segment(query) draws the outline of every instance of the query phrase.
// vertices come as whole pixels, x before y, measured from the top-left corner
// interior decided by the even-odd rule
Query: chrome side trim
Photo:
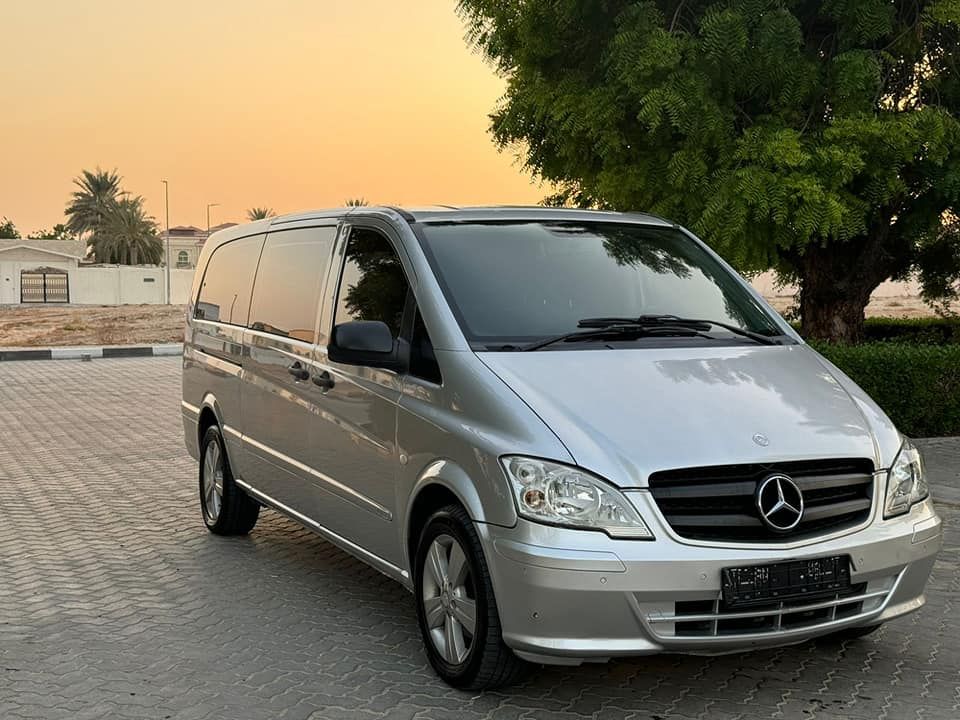
[[[266,494],[258,490],[239,478],[235,478],[235,482],[246,492],[262,503],[293,519],[320,534],[342,549],[367,563],[384,574],[405,584],[409,584],[410,573],[367,550]]]
[[[390,510],[360,493],[311,467],[266,445],[246,435],[242,435],[243,441],[257,449],[319,480],[334,489],[337,494],[344,495],[350,500],[355,501],[384,519],[390,521],[394,518]]]
[[[185,410],[196,416],[198,416],[200,412],[200,408],[187,402],[183,400],[181,402],[181,407]]]
[[[223,431],[235,437],[239,440],[243,441],[243,436],[241,432],[231,426],[225,425],[223,427]]]
[[[194,347],[192,350],[192,356],[197,358],[202,362],[218,369],[230,375],[239,376],[242,370],[239,361],[235,362],[228,361],[206,352],[199,348]]]

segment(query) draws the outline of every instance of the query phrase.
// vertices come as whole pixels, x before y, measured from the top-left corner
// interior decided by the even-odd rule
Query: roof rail
[[[415,217],[408,211],[403,208],[398,206],[388,205],[384,205],[385,208],[395,211],[409,223],[415,221]]]

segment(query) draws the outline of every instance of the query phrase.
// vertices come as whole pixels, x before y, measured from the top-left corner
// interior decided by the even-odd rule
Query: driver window
[[[399,336],[404,307],[408,290],[408,284],[397,253],[386,237],[377,231],[363,228],[354,228],[351,233],[347,246],[345,264],[339,289],[334,322],[340,324],[357,320],[384,322],[390,329],[395,339]]]

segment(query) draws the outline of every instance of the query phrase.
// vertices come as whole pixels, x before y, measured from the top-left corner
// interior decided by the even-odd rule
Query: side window
[[[418,309],[415,314],[411,340],[409,374],[439,385],[443,383],[440,370],[428,332]]]
[[[264,237],[260,235],[231,241],[216,248],[208,261],[199,293],[195,314],[196,319],[222,322],[237,325],[246,325],[252,285]]]
[[[286,230],[268,233],[256,276],[248,326],[252,329],[275,334],[310,343],[316,342],[316,329],[321,286],[330,264],[332,251],[337,231],[336,226]]]
[[[399,257],[386,237],[376,231],[358,228],[353,230],[347,244],[345,264],[339,289],[335,317],[335,325],[357,320],[382,321],[390,328],[395,338],[400,335],[401,322],[408,289],[408,284]]]

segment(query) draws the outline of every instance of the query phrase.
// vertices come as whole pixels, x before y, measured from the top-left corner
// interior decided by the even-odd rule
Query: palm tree
[[[275,211],[271,208],[265,207],[254,207],[247,210],[247,217],[250,222],[265,219],[276,215]]]
[[[89,243],[101,226],[110,209],[124,193],[120,187],[121,178],[115,170],[110,172],[98,168],[93,172],[85,170],[73,182],[79,189],[74,191],[65,212],[68,219],[67,229],[79,236],[86,235]]]
[[[356,207],[367,206],[369,203],[363,198],[350,198],[344,201],[344,205],[347,207]]]
[[[155,220],[146,214],[143,205],[143,198],[138,196],[124,196],[114,202],[103,219],[91,242],[96,260],[102,262],[134,265],[139,264],[159,264],[163,254],[163,246],[157,234],[157,226]]]

